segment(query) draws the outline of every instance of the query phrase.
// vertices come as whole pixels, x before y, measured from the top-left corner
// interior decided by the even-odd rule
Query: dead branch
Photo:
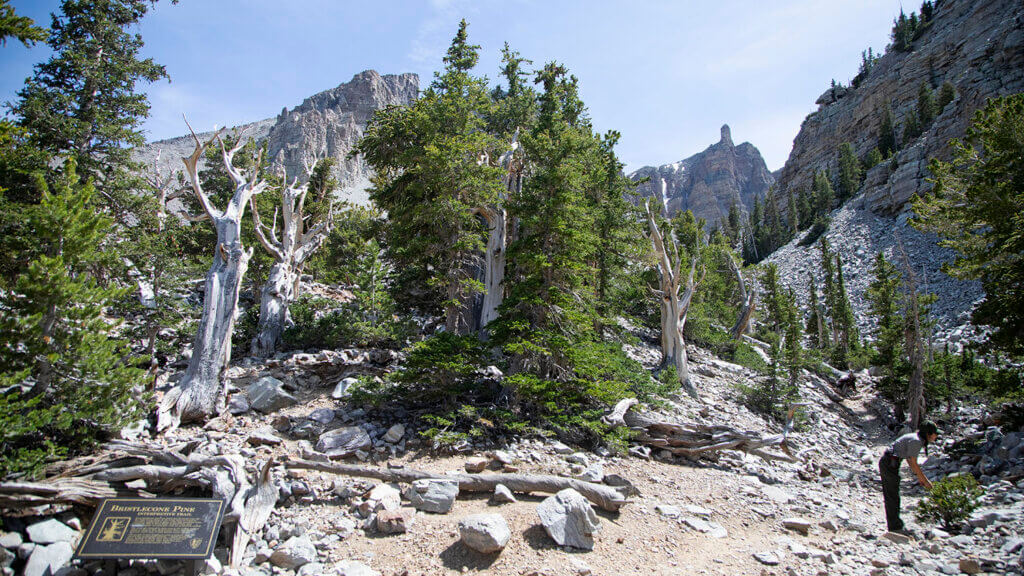
[[[525,493],[532,492],[555,493],[566,488],[572,488],[602,509],[615,512],[628,502],[627,498],[616,489],[610,486],[557,476],[510,473],[482,474],[451,474],[437,475],[426,472],[407,469],[387,469],[355,465],[346,465],[297,459],[286,462],[286,466],[291,469],[307,469],[341,475],[373,478],[387,482],[412,483],[413,481],[426,479],[453,480],[458,482],[460,491],[471,492],[490,492],[499,484],[503,484],[514,492]]]
[[[668,451],[674,455],[692,458],[698,458],[705,454],[727,449],[743,451],[760,457],[767,460],[777,460],[796,462],[795,458],[788,453],[785,434],[762,436],[752,431],[742,431],[729,426],[671,422],[658,419],[649,414],[628,410],[637,403],[635,399],[628,399],[619,402],[610,414],[605,417],[605,422],[610,426],[620,425],[627,426],[637,432],[636,441],[645,446]],[[763,449],[777,445],[783,452],[782,454],[770,452]]]

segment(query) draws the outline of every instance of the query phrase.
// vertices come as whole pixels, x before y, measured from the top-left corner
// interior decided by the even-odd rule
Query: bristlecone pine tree
[[[257,357],[268,357],[275,351],[288,320],[288,308],[297,296],[298,286],[301,271],[306,262],[322,244],[331,230],[333,219],[333,209],[329,208],[326,214],[321,215],[318,221],[306,222],[306,199],[310,189],[310,182],[300,184],[295,180],[290,184],[282,185],[280,210],[281,222],[280,232],[277,231],[277,211],[271,226],[267,226],[261,219],[255,197],[250,199],[256,235],[264,249],[273,257],[274,261],[261,292],[259,324],[251,348],[252,354]],[[311,179],[314,175],[314,165],[307,167],[307,174]],[[315,199],[323,203],[326,198],[320,197]]]
[[[158,410],[158,429],[172,428],[183,422],[202,421],[216,413],[221,396],[221,374],[230,361],[232,339],[242,281],[253,251],[242,244],[242,220],[246,206],[254,195],[262,191],[268,185],[259,175],[260,160],[256,161],[252,169],[243,172],[234,165],[233,156],[245,143],[241,137],[233,148],[227,150],[219,133],[203,144],[194,133],[195,149],[191,156],[183,159],[195,195],[216,232],[213,262],[206,276],[203,311],[198,326],[191,359],[179,385],[165,395]],[[215,207],[201,185],[198,172],[198,163],[206,148],[216,140],[221,146],[223,164],[235,186],[234,193],[223,210]]]

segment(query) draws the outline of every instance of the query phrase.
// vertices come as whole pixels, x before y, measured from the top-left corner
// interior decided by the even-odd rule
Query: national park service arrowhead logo
[[[200,538],[192,538],[189,543],[192,549],[197,549],[203,542],[204,541]]]

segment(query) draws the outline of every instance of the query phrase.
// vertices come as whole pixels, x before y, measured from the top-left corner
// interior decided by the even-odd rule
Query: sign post
[[[85,559],[154,558],[186,560],[186,573],[196,574],[198,561],[208,559],[212,553],[223,517],[225,502],[219,499],[175,498],[111,498],[102,500],[76,552],[76,556]]]

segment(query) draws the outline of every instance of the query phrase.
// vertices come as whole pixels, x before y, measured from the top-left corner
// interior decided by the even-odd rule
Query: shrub
[[[920,501],[917,508],[917,516],[919,521],[942,522],[944,529],[952,531],[957,529],[960,522],[968,518],[973,511],[980,505],[979,499],[983,492],[974,477],[968,474],[950,476],[934,483],[932,488],[925,498]]]
[[[409,327],[401,320],[391,317],[377,319],[365,312],[358,302],[341,304],[326,298],[304,295],[290,306],[291,325],[281,334],[284,349],[307,349],[311,348],[330,349],[349,347],[391,347],[404,340]]]

